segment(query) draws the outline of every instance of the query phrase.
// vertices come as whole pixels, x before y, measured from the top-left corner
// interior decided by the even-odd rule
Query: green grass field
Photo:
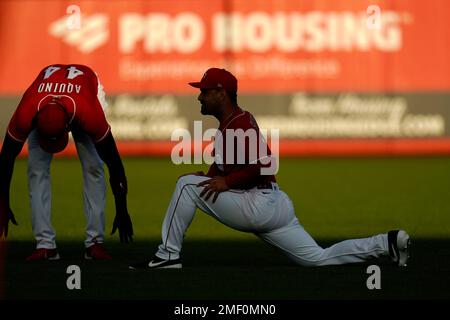
[[[368,290],[366,269],[369,264],[333,267],[311,268],[296,266],[279,252],[254,236],[229,229],[199,210],[186,235],[183,256],[184,270],[160,270],[137,272],[127,270],[127,264],[153,255],[159,240],[162,220],[177,178],[180,174],[201,169],[206,170],[206,166],[183,165],[175,167],[169,159],[146,159],[130,158],[124,159],[129,185],[129,210],[134,222],[135,242],[128,245],[120,244],[118,237],[109,235],[114,215],[112,195],[108,188],[106,245],[115,258],[111,262],[83,260],[84,218],[82,199],[82,183],[81,168],[78,160],[55,159],[52,164],[53,208],[53,223],[62,260],[55,262],[24,263],[24,259],[35,247],[32,233],[26,175],[27,165],[25,160],[17,160],[11,190],[11,205],[19,224],[10,228],[7,248],[5,274],[2,280],[6,299],[280,299],[287,300],[310,299],[450,299],[450,204],[448,196],[450,188],[450,158],[381,158],[281,159],[278,180],[280,186],[293,199],[299,221],[321,245],[328,246],[335,241],[381,233],[397,228],[405,228],[413,239],[412,259],[407,269],[398,269],[386,261],[376,262],[381,268],[382,290]],[[74,263],[82,269],[82,290],[68,290],[66,286],[66,268]]]

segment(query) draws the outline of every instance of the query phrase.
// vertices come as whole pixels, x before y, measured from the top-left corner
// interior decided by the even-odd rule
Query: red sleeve
[[[235,150],[235,155],[234,164],[230,165],[231,169],[226,176],[226,182],[229,188],[245,189],[256,184],[260,175],[260,163],[257,159],[259,158],[259,148],[260,134],[259,129],[252,115],[246,112],[245,116],[236,119],[230,126],[231,129],[242,129],[245,133],[248,130],[256,130],[256,154],[250,155],[250,142],[247,138],[239,150],[238,147],[241,145],[237,144],[234,146]],[[238,164],[238,155],[244,154],[244,164]]]
[[[107,121],[100,101],[98,97],[98,81],[97,77],[93,71],[87,68],[86,74],[89,78],[90,89],[88,92],[80,102],[80,107],[76,114],[76,120],[79,126],[93,139],[94,143],[97,143],[101,141],[107,136],[110,131],[110,126]]]
[[[270,163],[266,164],[261,163],[262,158],[271,154],[270,150],[267,145],[267,143],[261,144],[263,138],[256,122],[252,115],[250,113],[246,112],[245,116],[238,118],[228,127],[232,129],[241,129],[248,134],[248,130],[256,130],[256,141],[249,138],[242,144],[235,144],[235,154],[234,164],[225,164],[225,170],[226,182],[229,187],[235,189],[246,189],[251,188],[267,180],[267,179],[274,180],[273,176],[269,177],[261,174],[261,168],[266,167],[270,167]],[[244,163],[239,165],[237,157],[239,154],[244,156]],[[265,153],[261,153],[260,147],[266,148]]]
[[[90,112],[85,112],[85,114],[79,119],[79,123],[83,130],[93,139],[94,143],[98,143],[104,139],[110,131],[110,127],[107,121],[104,113],[100,106],[95,103],[94,102],[94,106],[90,106]]]
[[[32,129],[32,123],[35,116],[37,112],[36,101],[35,97],[31,92],[30,87],[25,93],[22,98],[9,123],[7,130],[7,134],[13,139],[19,142],[25,142],[28,136]]]

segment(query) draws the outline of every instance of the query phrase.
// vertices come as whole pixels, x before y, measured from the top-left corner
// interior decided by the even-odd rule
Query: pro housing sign
[[[447,91],[450,87],[448,33],[450,17],[450,4],[444,0],[434,0],[425,3],[419,0],[389,1],[370,1],[229,1],[223,0],[147,1],[76,1],[43,1],[2,1],[0,7],[2,26],[0,36],[3,49],[0,54],[1,94],[21,93],[43,66],[57,62],[75,62],[88,64],[95,68],[110,93],[126,92],[157,93],[192,93],[186,82],[199,79],[205,69],[211,66],[226,66],[240,79],[240,92],[293,92],[300,91],[331,92],[342,91]]]
[[[164,125],[168,133],[174,125],[190,128],[198,110],[195,106],[197,92],[186,83],[199,80],[206,69],[213,66],[226,67],[239,78],[239,96],[243,107],[253,111],[262,126],[279,127],[281,139],[414,138],[440,138],[448,136],[446,125],[450,116],[448,109],[450,81],[450,52],[448,31],[450,26],[450,2],[443,0],[435,0],[425,3],[419,0],[378,1],[351,0],[345,1],[232,1],[220,0],[151,1],[7,1],[0,2],[0,40],[4,49],[0,51],[0,93],[3,97],[20,96],[41,68],[52,63],[77,63],[90,65],[97,73],[111,99],[110,118],[115,124],[118,137],[127,140],[168,140],[170,136],[155,134],[145,128],[150,119]],[[128,114],[121,109],[120,117],[114,117],[116,101],[123,101],[123,94],[149,112],[137,112],[142,117],[136,118],[136,108]],[[171,110],[169,114],[161,113],[155,119],[155,111],[144,104],[149,96],[171,102],[161,110]]]

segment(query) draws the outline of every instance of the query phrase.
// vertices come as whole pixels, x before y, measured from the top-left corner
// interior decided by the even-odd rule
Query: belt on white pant
[[[274,182],[269,182],[271,183],[267,183],[262,185],[258,185],[257,184],[256,189],[270,189],[276,191],[280,190],[279,189],[279,188],[278,184]]]

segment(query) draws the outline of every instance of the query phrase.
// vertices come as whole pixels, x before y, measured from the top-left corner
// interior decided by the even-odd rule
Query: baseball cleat
[[[142,262],[129,265],[129,269],[135,270],[138,269],[181,269],[182,267],[182,263],[180,257],[179,259],[171,260],[165,260],[160,258],[155,255],[152,259],[148,260]]]
[[[409,249],[410,251],[410,236],[403,230],[394,230],[388,232],[388,241],[389,253],[391,258],[394,263],[401,267],[406,267],[408,260],[410,257]]]
[[[29,262],[33,261],[48,260],[57,260],[61,259],[56,249],[37,248],[30,256],[28,256],[25,260]]]
[[[86,260],[111,260],[112,258],[104,246],[100,243],[95,243],[95,244],[87,248],[85,252],[85,256],[84,256]]]

